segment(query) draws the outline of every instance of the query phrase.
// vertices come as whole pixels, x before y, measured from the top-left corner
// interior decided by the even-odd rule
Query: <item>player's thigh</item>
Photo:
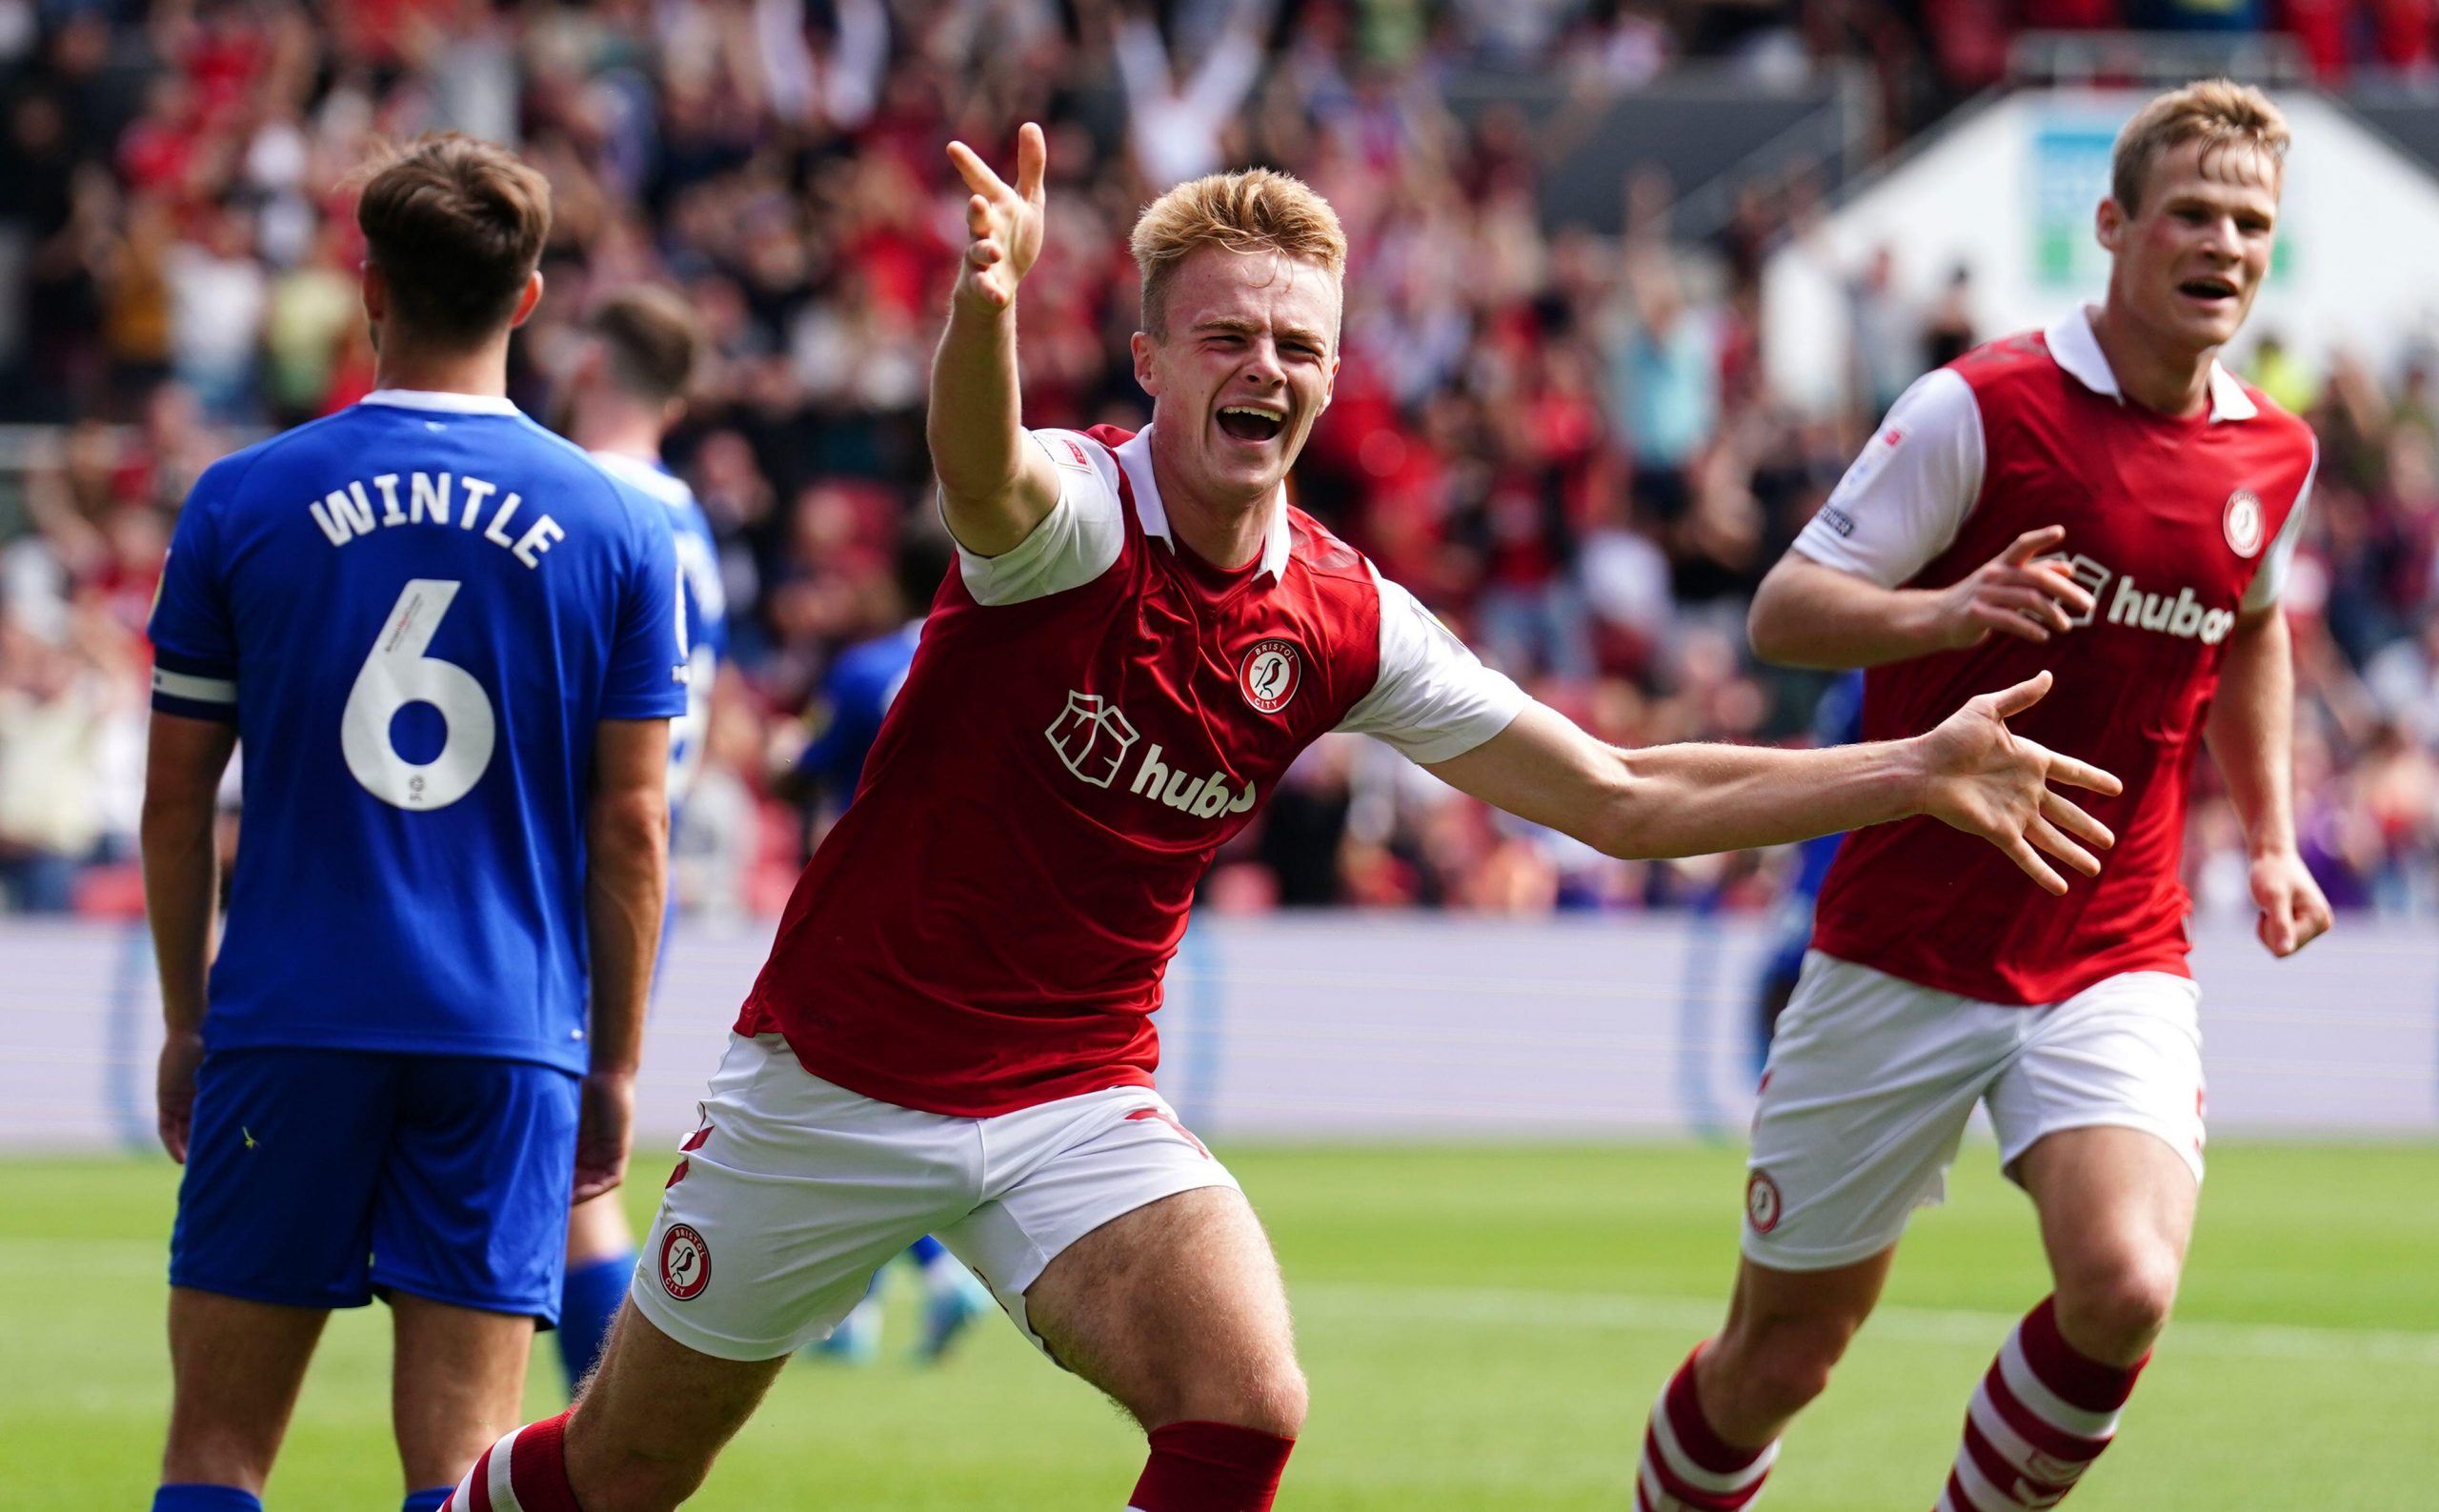
[[[401,1291],[456,1307],[556,1320],[562,1280],[578,1107],[578,1079],[567,1072],[532,1062],[479,1058],[422,1056],[410,1058],[406,1088],[375,1210],[373,1281],[386,1291]]]
[[[1301,1381],[1296,1370],[1284,1292],[1266,1237],[1230,1175],[1154,1092],[1119,1088],[989,1121],[1008,1158],[1009,1182],[938,1237],[987,1282],[1021,1331],[1054,1360],[1105,1389],[1149,1424],[1199,1415],[1241,1422],[1248,1417],[1300,1416]]]
[[[1807,957],[1799,984],[1777,1027],[1757,1100],[1747,1180],[1742,1252],[1757,1265],[1780,1272],[1828,1271],[1861,1262],[1897,1243],[1915,1207],[1939,1200],[1971,1111],[2014,1049],[2013,1028],[1999,1011],[1815,952]]]
[[[1107,1393],[1150,1429],[1179,1421],[1219,1421],[1292,1438],[1302,1424],[1305,1401],[1283,1285],[1266,1236],[1241,1193],[1233,1187],[1203,1187],[1162,1198],[1101,1226],[1054,1258],[1025,1295],[1030,1326],[1053,1359]]]
[[[866,1099],[807,1075],[776,1035],[733,1040],[701,1105],[703,1122],[683,1142],[642,1251],[632,1302],[660,1334],[697,1353],[738,1362],[776,1359],[827,1335],[863,1296],[875,1270],[918,1237],[969,1212],[979,1196],[980,1145],[976,1121],[923,1113]]]
[[[371,1296],[368,1262],[373,1244],[374,1206],[398,1102],[397,1058],[371,1053],[279,1047],[212,1052],[201,1068],[187,1165],[183,1173],[171,1247],[171,1283],[263,1303],[318,1309],[365,1305]]]
[[[2190,978],[2164,973],[2137,972],[2110,977],[2070,998],[2034,1011],[2018,1055],[1991,1086],[1988,1100],[2006,1171],[2026,1185],[2026,1156],[2054,1135],[2081,1129],[2108,1128],[2147,1133],[2173,1154],[2190,1180],[2173,1186],[2198,1185],[2204,1173],[2204,1078],[2198,1013],[2199,988]],[[2137,1169],[2149,1170],[2154,1162],[2140,1159]]]

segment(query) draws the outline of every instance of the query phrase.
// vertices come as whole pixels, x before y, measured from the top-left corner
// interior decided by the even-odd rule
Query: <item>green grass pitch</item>
[[[1226,1151],[1275,1235],[1293,1292],[1315,1405],[1280,1502],[1289,1512],[1468,1512],[1623,1508],[1642,1416],[1666,1373],[1718,1317],[1732,1265],[1741,1163],[1733,1150],[1674,1146]],[[2439,1504],[2439,1146],[2232,1144],[2217,1149],[2179,1320],[2133,1403],[2121,1441],[2069,1503],[2085,1512],[2298,1509],[2402,1512]],[[1139,1463],[1139,1438],[1111,1408],[987,1319],[943,1368],[904,1363],[914,1283],[899,1274],[887,1358],[874,1368],[796,1364],[694,1507],[1116,1512]],[[153,1482],[166,1399],[162,1272],[175,1174],[165,1162],[130,1160],[0,1161],[0,1507],[143,1508]],[[1968,1146],[1945,1208],[1924,1215],[1901,1258],[1888,1300],[1823,1401],[1794,1428],[1766,1505],[1776,1512],[1921,1512],[1942,1484],[1967,1393],[2009,1321],[2045,1290],[2028,1208],[1994,1173],[1988,1146]],[[401,1489],[386,1435],[386,1320],[378,1308],[339,1316],[326,1339],[268,1499],[275,1512],[395,1508]],[[530,1412],[555,1411],[555,1369],[536,1359]],[[630,1199],[648,1210],[655,1157]]]

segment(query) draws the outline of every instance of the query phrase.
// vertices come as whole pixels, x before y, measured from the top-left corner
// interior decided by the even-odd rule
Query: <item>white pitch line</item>
[[[1724,1317],[1724,1300],[1512,1289],[1398,1287],[1345,1283],[1309,1283],[1290,1286],[1300,1315],[1431,1324],[1464,1324],[1673,1333],[1700,1336],[1716,1330]],[[2172,1351],[2240,1357],[2439,1365],[2439,1332],[2190,1320],[2171,1322],[2164,1346]],[[1913,1343],[1994,1346],[2020,1320],[2015,1315],[1971,1310],[1882,1306],[1865,1325],[1868,1335]]]

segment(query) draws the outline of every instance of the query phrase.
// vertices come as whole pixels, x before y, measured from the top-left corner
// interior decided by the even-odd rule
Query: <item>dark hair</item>
[[[705,342],[700,326],[691,307],[672,292],[644,285],[609,295],[589,316],[586,327],[601,341],[608,357],[610,376],[618,387],[637,398],[657,406],[685,396]]]
[[[551,224],[551,191],[542,175],[503,148],[454,132],[422,136],[370,173],[355,214],[368,244],[369,260],[383,272],[397,323],[415,336],[454,344],[474,344],[505,328],[537,262]]]

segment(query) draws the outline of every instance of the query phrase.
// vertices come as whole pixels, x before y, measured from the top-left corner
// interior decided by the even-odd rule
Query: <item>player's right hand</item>
[[[186,1162],[191,1135],[198,1071],[205,1053],[200,1033],[171,1033],[164,1044],[156,1070],[157,1129],[165,1150],[179,1165]]]
[[[2041,644],[2068,630],[2096,608],[2092,595],[2075,582],[2063,563],[2037,559],[2057,549],[2066,537],[2063,525],[2023,533],[2001,554],[1940,594],[1937,624],[1940,643],[1948,649],[1966,649],[2000,632]]]
[[[953,298],[956,302],[983,313],[998,313],[1013,306],[1018,287],[1038,257],[1042,245],[1045,210],[1046,140],[1039,125],[1028,122],[1019,129],[1017,185],[1012,189],[976,152],[961,142],[951,141],[946,151],[971,192],[966,216],[969,235]]]
[[[2006,690],[1976,696],[1920,740],[1927,768],[1921,812],[1994,843],[2048,893],[2065,894],[2068,883],[2038,854],[2045,852],[2086,876],[2097,875],[2101,862],[2086,846],[2108,849],[2115,839],[2107,828],[2049,786],[2054,781],[2112,796],[2123,791],[2120,779],[2097,767],[2055,753],[2008,730],[2005,720],[2032,707],[2049,691],[2052,676],[2046,671]]]
[[[623,1179],[630,1153],[635,1095],[633,1071],[595,1071],[586,1074],[581,1083],[573,1202],[579,1203],[617,1188]]]

